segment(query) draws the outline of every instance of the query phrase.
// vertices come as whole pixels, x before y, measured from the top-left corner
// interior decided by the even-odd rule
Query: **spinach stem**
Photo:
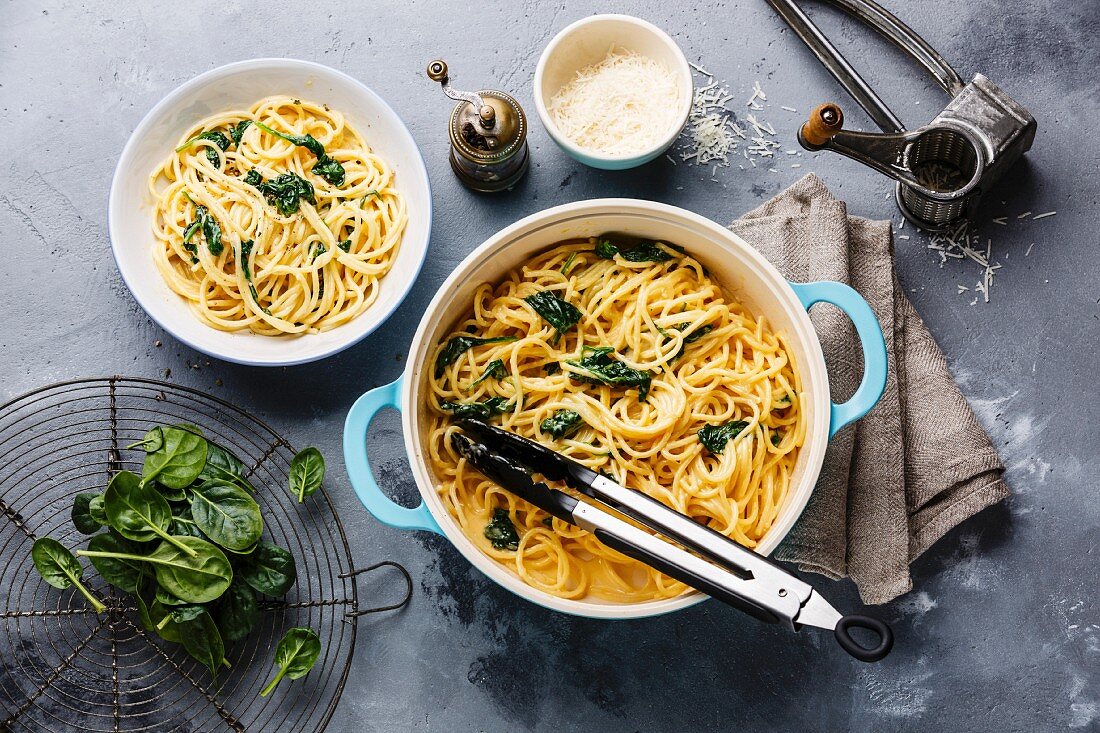
[[[165,615],[164,618],[155,626],[159,630],[163,630],[171,621],[171,615]]]
[[[162,530],[158,527],[154,525],[150,525],[150,527],[158,536],[172,544],[184,552],[191,557],[197,557],[197,552]]]
[[[287,671],[287,667],[281,667],[279,671],[264,689],[259,693],[261,697],[266,697],[274,688],[279,681],[280,681]]]
[[[94,611],[98,614],[105,611],[106,606],[88,591],[76,576],[65,569],[63,571],[70,580],[75,588],[83,595],[92,606]]]

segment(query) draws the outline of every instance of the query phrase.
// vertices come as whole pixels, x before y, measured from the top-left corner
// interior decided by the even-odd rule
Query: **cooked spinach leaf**
[[[672,358],[673,361],[679,359],[685,352],[688,345],[697,341],[713,331],[714,327],[708,324],[701,327],[683,337],[681,347]],[[687,325],[675,326],[679,331],[687,327]]]
[[[223,151],[229,150],[230,140],[222,131],[210,130],[199,134],[187,141],[175,150],[178,152],[187,149],[200,140],[207,140],[212,142]],[[205,154],[209,162],[216,168],[220,168],[221,162],[218,153],[213,149],[208,147]]]
[[[439,352],[436,359],[434,376],[438,379],[442,376],[447,366],[453,363],[464,353],[471,348],[482,345],[496,343],[508,343],[516,340],[515,336],[505,336],[490,338],[480,338],[472,336],[459,336],[451,338]]]
[[[469,385],[466,389],[467,392],[471,391],[484,381],[490,378],[502,379],[508,375],[502,359],[494,359],[487,364],[485,369],[480,376]]]
[[[540,427],[543,432],[548,433],[555,439],[560,439],[573,433],[584,425],[582,418],[577,412],[566,409],[559,409],[551,416],[545,419],[541,422]]]
[[[684,249],[676,245],[645,240],[641,241],[633,247],[629,248],[608,238],[601,238],[596,245],[595,251],[598,256],[604,259],[614,259],[616,255],[629,262],[663,262],[675,259],[675,252],[684,253]]]
[[[263,176],[255,169],[250,169],[243,178],[243,181],[247,184],[258,188],[264,181]]]
[[[559,298],[550,291],[541,291],[528,296],[524,299],[532,308],[539,315],[557,330],[550,343],[555,343],[562,334],[576,325],[582,316],[581,311],[570,303]]]
[[[322,144],[311,135],[307,134],[303,135],[296,135],[284,133],[275,130],[263,123],[258,121],[253,124],[265,131],[275,136],[299,146],[304,147],[319,158],[325,155],[325,150]]]
[[[556,362],[549,362],[544,365],[543,370],[547,375],[552,375],[557,373],[561,371],[560,363]]]
[[[456,418],[469,418],[487,420],[493,416],[506,412],[511,409],[511,404],[504,397],[491,397],[483,402],[458,403],[447,401],[442,401],[438,404],[442,410],[452,412]]]
[[[560,270],[563,276],[567,277],[572,268],[575,259],[577,255],[576,251],[571,252],[563,264]]]
[[[336,244],[338,248],[346,253],[350,251],[351,244],[351,240],[350,238]]]
[[[224,245],[222,241],[222,231],[216,219],[210,215],[207,208],[201,205],[196,205],[196,217],[185,230],[183,242],[185,246],[192,244],[191,240],[196,232],[201,230],[211,255],[216,256],[220,255],[224,249]],[[189,251],[195,252],[195,250],[188,247]]]
[[[265,698],[284,677],[293,680],[302,678],[312,669],[321,651],[321,644],[319,636],[314,630],[304,627],[297,627],[289,629],[278,644],[274,660],[279,669],[275,676],[259,694]]]
[[[612,347],[595,347],[583,346],[581,359],[569,360],[566,363],[581,370],[581,374],[572,371],[569,376],[580,381],[604,384],[612,386],[633,386],[639,389],[639,400],[644,401],[648,394],[652,378],[652,373],[635,369],[613,358],[614,351]]]
[[[699,440],[710,453],[716,455],[721,454],[729,441],[736,437],[748,427],[749,421],[735,420],[723,424],[703,426],[697,434]]]
[[[496,508],[493,517],[484,529],[484,535],[491,543],[494,549],[516,551],[519,544],[519,537],[508,511],[502,508]]]
[[[76,588],[92,606],[97,615],[105,610],[105,605],[89,592],[81,582],[83,567],[73,554],[56,540],[43,536],[34,542],[31,553],[33,564],[45,582],[58,589],[65,589],[71,586]]]
[[[230,127],[230,135],[234,144],[239,146],[246,130],[252,124],[252,120],[240,120],[235,126]]]
[[[289,216],[299,211],[301,198],[312,204],[316,203],[313,185],[293,172],[287,172],[270,181],[266,181],[256,184],[256,188],[265,198],[268,203],[274,206],[282,216]]]
[[[312,172],[320,176],[334,186],[338,187],[343,185],[345,181],[345,170],[341,163],[327,154],[322,154],[311,169]]]
[[[773,446],[778,447],[782,439],[782,434],[778,431],[772,431],[770,440]]]

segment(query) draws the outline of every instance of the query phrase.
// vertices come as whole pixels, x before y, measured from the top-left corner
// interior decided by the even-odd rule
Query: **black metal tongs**
[[[768,623],[782,622],[796,632],[806,625],[832,630],[839,645],[855,658],[869,663],[883,659],[894,645],[891,627],[877,619],[860,615],[842,615],[811,586],[777,564],[638,491],[629,489],[565,456],[528,439],[477,420],[461,419],[456,423],[464,432],[452,434],[452,445],[468,462],[495,483],[561,520],[587,530],[608,547],[636,559],[696,589]],[[561,481],[595,502],[580,500],[531,478],[531,471],[551,481]],[[878,636],[875,647],[864,647],[850,635],[853,628],[867,629]],[[601,504],[635,521],[652,531],[646,531],[600,507]]]

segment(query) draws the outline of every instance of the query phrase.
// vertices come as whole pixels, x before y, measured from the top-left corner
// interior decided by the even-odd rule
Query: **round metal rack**
[[[356,570],[341,522],[323,489],[301,505],[286,490],[293,447],[264,423],[224,401],[191,389],[153,380],[115,377],[72,381],[43,388],[0,406],[0,626],[0,731],[46,731],[323,731],[331,718],[347,680],[354,648],[358,615],[404,606],[413,587],[405,569],[389,561]],[[111,475],[123,468],[140,472],[143,453],[125,448],[156,424],[189,423],[201,427],[207,437],[231,450],[246,464],[265,518],[265,538],[293,552],[298,570],[298,581],[285,598],[264,600],[260,622],[246,640],[227,646],[228,669],[213,682],[208,671],[179,647],[143,630],[131,598],[105,584],[86,561],[85,583],[109,608],[98,616],[74,589],[58,590],[44,583],[29,558],[33,540],[49,535],[74,551],[87,542],[69,520],[74,496],[83,491],[102,491]],[[273,652],[286,628],[306,625],[318,631],[324,648],[317,664],[304,679],[281,683],[267,699],[257,695],[274,672]],[[396,604],[360,609],[355,575],[386,565],[400,572],[406,585],[405,598]]]

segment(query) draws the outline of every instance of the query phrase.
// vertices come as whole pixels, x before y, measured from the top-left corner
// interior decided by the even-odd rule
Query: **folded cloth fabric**
[[[912,589],[908,565],[954,526],[1010,494],[1002,478],[1004,468],[992,444],[949,373],[945,358],[895,276],[891,223],[848,216],[845,203],[834,198],[818,177],[810,173],[778,196],[729,225],[792,281],[837,280],[852,286],[868,301],[883,329],[887,345],[889,374],[883,398],[865,418],[837,433],[828,448],[820,478],[804,514],[774,554],[777,558],[833,578],[851,577],[866,604],[885,603]],[[829,365],[831,394],[837,402],[854,393],[862,374],[862,353],[853,325],[835,308],[816,306],[810,314]]]

